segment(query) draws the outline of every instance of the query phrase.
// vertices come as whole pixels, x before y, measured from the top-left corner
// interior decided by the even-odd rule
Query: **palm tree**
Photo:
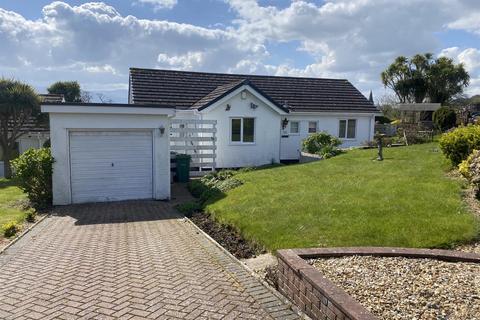
[[[26,133],[24,129],[26,124],[38,115],[40,111],[40,99],[32,87],[27,84],[14,80],[2,78],[0,80],[0,146],[3,152],[4,170],[5,177],[10,178],[12,174],[10,165],[10,161],[15,154],[16,146],[16,140]]]

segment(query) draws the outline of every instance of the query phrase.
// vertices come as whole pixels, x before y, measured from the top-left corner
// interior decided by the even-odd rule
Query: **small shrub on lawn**
[[[475,150],[480,150],[480,125],[470,125],[468,126],[460,127],[453,130],[442,135],[439,141],[440,148],[445,156],[450,160],[452,164],[456,166],[464,160]]]
[[[193,213],[198,212],[202,210],[202,207],[198,202],[194,201],[189,201],[191,202],[187,202],[180,204],[179,203],[176,207],[176,209],[188,217],[191,217]]]
[[[8,238],[14,236],[20,229],[18,225],[15,221],[13,221],[2,225],[4,236]]]
[[[443,106],[445,107],[440,108],[433,113],[433,121],[438,130],[445,131],[454,127],[455,127],[457,118],[456,117],[456,113],[452,108]]]
[[[27,210],[25,218],[26,221],[31,223],[35,222],[37,215],[37,213],[35,209],[33,208],[31,208]]]
[[[30,149],[11,162],[15,172],[15,176],[18,180],[20,184],[20,188],[25,191],[29,199],[35,207],[40,208],[48,207],[51,203],[52,199],[52,168],[54,160],[52,156],[49,148],[43,148],[39,149]]]
[[[341,145],[341,140],[325,132],[320,132],[311,135],[305,139],[302,143],[302,149],[306,152],[313,154],[317,154],[325,158],[329,158],[336,155],[340,152],[337,147]]]

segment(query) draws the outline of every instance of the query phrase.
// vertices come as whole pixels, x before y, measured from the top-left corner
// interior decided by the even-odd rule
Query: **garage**
[[[153,199],[153,140],[151,131],[81,131],[77,132],[73,131],[70,135],[70,152],[72,203],[98,202],[137,199]]]
[[[49,113],[51,144],[51,149],[54,160],[52,180],[53,204],[58,205],[143,199],[166,200],[170,198],[170,140],[169,135],[170,121],[175,113],[175,109],[151,105],[111,104],[92,104],[70,103],[68,104],[42,104],[42,112]]]

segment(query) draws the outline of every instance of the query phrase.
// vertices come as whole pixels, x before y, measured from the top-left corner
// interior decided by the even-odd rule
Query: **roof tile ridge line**
[[[163,72],[172,72],[196,74],[213,75],[239,76],[244,77],[264,77],[271,78],[296,79],[319,80],[343,81],[345,81],[352,85],[348,79],[344,78],[338,78],[316,77],[311,77],[289,76],[268,75],[264,74],[263,75],[253,74],[229,73],[198,71],[175,70],[173,69],[163,69],[147,68],[133,67],[129,67],[129,71],[135,70],[139,70]]]

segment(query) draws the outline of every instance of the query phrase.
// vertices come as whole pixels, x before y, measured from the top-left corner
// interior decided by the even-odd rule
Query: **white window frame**
[[[257,128],[256,130],[257,122],[256,117],[236,117],[234,116],[229,118],[229,141],[231,145],[255,145],[256,143],[256,134]],[[244,142],[243,140],[244,138],[243,133],[244,125],[243,123],[245,118],[252,119],[254,120],[253,142]],[[233,119],[237,119],[241,120],[240,127],[240,141],[232,141],[232,120],[235,120]]]
[[[320,132],[319,131],[318,121],[308,121],[307,132],[308,134],[312,134]],[[315,123],[315,132],[310,132],[310,123]]]
[[[301,126],[301,121],[293,120],[293,121],[291,120],[289,124],[289,134],[292,135],[298,135],[300,134]],[[292,126],[291,128],[292,123],[296,123],[298,124],[297,129],[299,131],[295,132],[292,132]]]
[[[339,139],[344,140],[356,140],[357,138],[358,119],[354,118],[342,118],[338,119],[338,131],[337,129]],[[355,126],[354,137],[352,138],[348,138],[348,122],[351,121],[355,121]],[[345,137],[340,137],[340,121],[346,121],[345,128],[345,133],[344,131]]]

